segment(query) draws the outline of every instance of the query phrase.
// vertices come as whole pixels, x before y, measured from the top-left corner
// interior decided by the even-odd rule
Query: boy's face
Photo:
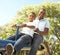
[[[31,12],[28,16],[29,21],[31,22],[35,19],[35,15],[32,13]]]

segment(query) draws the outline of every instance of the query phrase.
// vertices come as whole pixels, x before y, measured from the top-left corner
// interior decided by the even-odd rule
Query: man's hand
[[[37,27],[35,31],[35,32],[39,33],[39,29]]]
[[[50,29],[46,28],[45,27],[44,31],[40,31],[37,27],[35,31],[35,32],[39,33],[41,35],[47,35],[48,34],[48,30]]]

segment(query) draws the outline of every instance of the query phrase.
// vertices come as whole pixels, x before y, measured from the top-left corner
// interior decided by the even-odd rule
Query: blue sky
[[[22,8],[23,7],[29,5],[34,5],[42,3],[46,1],[47,0],[0,0],[0,26],[2,26],[8,23],[8,21],[9,23],[11,19],[16,16],[17,11],[21,10]],[[51,2],[60,2],[60,0],[48,0]]]

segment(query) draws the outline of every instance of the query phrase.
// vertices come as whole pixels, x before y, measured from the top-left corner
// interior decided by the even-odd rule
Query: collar
[[[45,21],[45,18],[44,18],[40,20],[38,19],[40,21]]]

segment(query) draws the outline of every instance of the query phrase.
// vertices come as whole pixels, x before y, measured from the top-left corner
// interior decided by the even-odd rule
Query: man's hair
[[[46,11],[46,9],[42,8],[40,10]]]
[[[35,15],[36,18],[36,13],[34,12],[29,12]]]

